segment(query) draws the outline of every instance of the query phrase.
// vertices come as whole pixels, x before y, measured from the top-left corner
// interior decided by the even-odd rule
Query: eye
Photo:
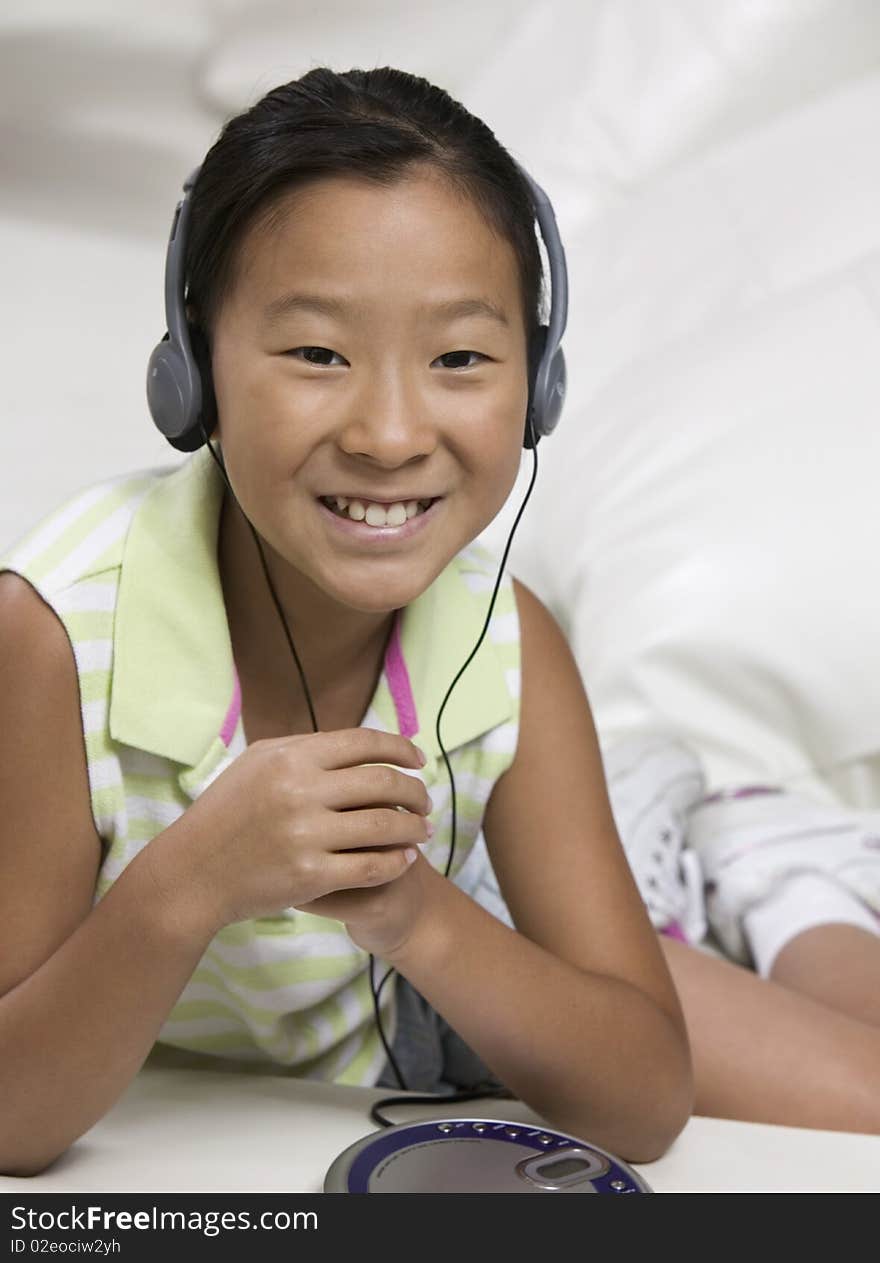
[[[347,362],[337,353],[326,347],[314,346],[304,346],[290,350],[284,354],[300,359],[307,363],[317,366],[332,367],[343,365]],[[337,362],[333,363],[334,357]]]
[[[488,357],[478,352],[466,350],[458,350],[441,355],[434,362],[444,368],[455,369],[475,367],[478,362],[487,360]],[[474,362],[466,362],[472,357]]]

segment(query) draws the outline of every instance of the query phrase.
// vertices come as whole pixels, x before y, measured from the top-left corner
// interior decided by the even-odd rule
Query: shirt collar
[[[114,659],[109,728],[113,739],[196,769],[218,747],[237,684],[217,559],[217,539],[223,484],[206,448],[202,448],[171,473],[160,476],[136,508],[124,545],[114,628]],[[435,731],[437,713],[449,687],[480,636],[488,606],[487,595],[472,593],[464,577],[469,569],[482,569],[463,553],[451,561],[426,591],[404,610],[400,627],[400,647],[415,699],[418,728],[411,737],[435,761],[441,754]],[[502,665],[487,636],[455,689],[442,715],[441,736],[448,752],[510,718],[512,704]],[[387,729],[399,732],[398,714],[385,669],[372,702]]]
[[[114,739],[189,766],[197,764],[221,729],[233,690],[234,670],[230,638],[216,555],[222,482],[209,463],[210,455],[204,448],[172,472],[159,477],[137,507],[124,544],[114,627],[114,658],[110,711],[110,733]]]

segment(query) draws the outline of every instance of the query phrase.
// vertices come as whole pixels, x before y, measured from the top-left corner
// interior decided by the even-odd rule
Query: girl
[[[659,1157],[686,1122],[693,1098],[688,1049],[678,998],[616,835],[589,708],[573,659],[555,622],[528,589],[504,579],[483,642],[454,694],[447,690],[480,638],[498,565],[472,543],[505,502],[516,478],[540,337],[540,266],[530,186],[488,129],[435,86],[392,69],[336,74],[322,68],[274,91],[223,128],[193,187],[185,262],[187,315],[203,381],[197,451],[177,469],[130,476],[85,492],[11,550],[0,579],[4,876],[0,925],[0,1171],[37,1173],[112,1107],[156,1043],[339,1083],[437,1088],[499,1082],[552,1123],[639,1162]],[[493,917],[452,882],[481,829],[516,929]]]

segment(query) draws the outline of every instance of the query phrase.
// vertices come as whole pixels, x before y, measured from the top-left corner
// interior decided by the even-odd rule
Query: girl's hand
[[[428,839],[431,803],[423,782],[393,767],[364,765],[390,764],[417,769],[423,761],[415,746],[403,736],[359,728],[257,741],[238,757],[201,795],[177,822],[151,843],[153,876],[168,898],[216,929],[237,920],[278,914],[287,907],[302,907],[333,892],[384,886],[404,874],[412,862],[405,852]],[[173,833],[173,842],[156,847],[156,842]]]
[[[426,859],[419,853],[415,862],[395,879],[372,889],[344,890],[330,894],[304,905],[298,905],[301,911],[317,914],[344,922],[348,933],[353,942],[364,950],[388,961],[403,948],[416,926],[427,912],[430,899],[430,883],[438,876]]]

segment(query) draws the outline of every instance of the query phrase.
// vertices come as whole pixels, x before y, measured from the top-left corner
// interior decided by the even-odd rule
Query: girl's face
[[[518,268],[512,245],[494,233],[477,207],[430,170],[385,187],[346,177],[322,179],[287,196],[271,227],[251,232],[243,243],[238,278],[215,323],[212,360],[222,448],[230,482],[247,517],[280,557],[343,606],[371,612],[388,612],[411,602],[496,515],[513,487],[520,461],[527,395],[526,339]],[[335,497],[364,506],[368,519],[355,521]]]

